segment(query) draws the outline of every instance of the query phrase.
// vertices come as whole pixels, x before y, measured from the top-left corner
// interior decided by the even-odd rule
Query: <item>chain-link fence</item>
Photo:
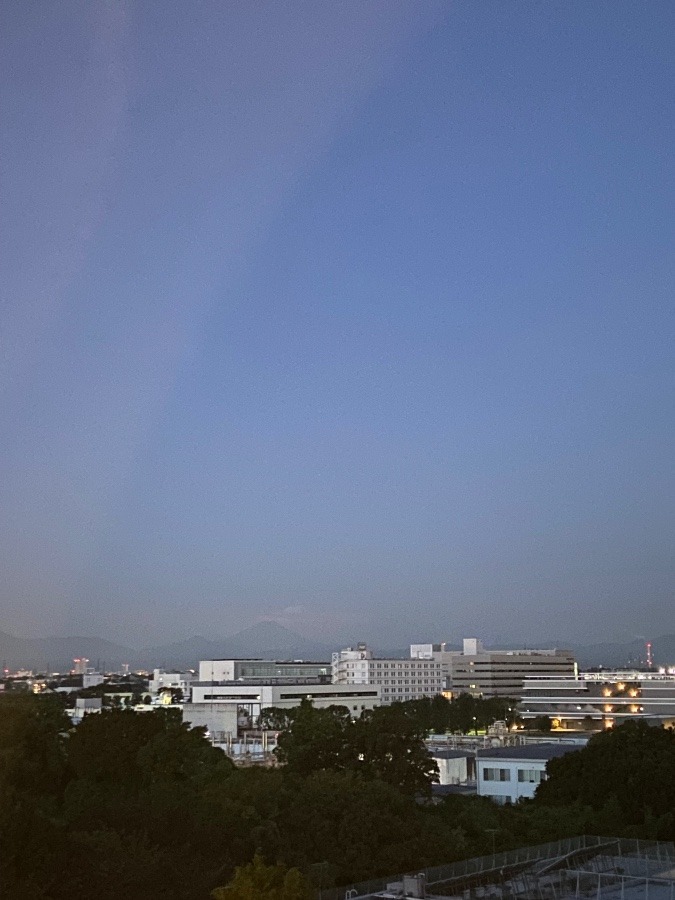
[[[662,875],[665,870],[675,868],[675,848],[669,843],[593,836],[580,836],[423,869],[417,872],[396,874],[342,887],[319,889],[319,900],[346,900],[384,892],[400,894],[404,878],[418,878],[426,884],[428,893],[446,896],[458,896],[466,900],[481,898],[520,898],[530,900],[560,900],[564,897],[587,898],[598,900],[675,900],[675,896],[667,892],[672,889],[672,881]]]

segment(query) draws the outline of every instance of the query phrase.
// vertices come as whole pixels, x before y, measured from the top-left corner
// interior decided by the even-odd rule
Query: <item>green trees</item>
[[[289,869],[282,864],[266,865],[260,854],[256,853],[252,862],[245,866],[237,868],[234,877],[227,886],[214,889],[211,894],[213,900],[311,900],[313,892],[308,881],[297,868]]]
[[[58,698],[13,692],[0,697],[0,845],[0,885],[3,895],[19,900],[47,896],[42,892],[54,879],[54,863],[66,858],[64,835],[57,820],[62,793],[67,780],[67,762],[65,748],[65,734],[71,725]]]
[[[332,770],[316,771],[303,778],[284,767],[276,769],[241,769],[212,789],[211,796],[218,809],[216,817],[228,834],[227,862],[243,866],[258,849],[266,861],[281,861],[306,873],[313,884],[328,887],[393,873],[462,856],[466,849],[461,833],[451,821],[437,818],[435,806],[421,804],[395,787],[378,780],[367,780],[353,772]]]
[[[595,736],[586,748],[549,763],[549,780],[542,783],[535,800],[500,808],[483,798],[452,796],[435,805],[419,802],[435,773],[422,739],[434,717],[446,716],[447,707],[434,702],[377,708],[354,722],[345,709],[316,710],[309,703],[290,711],[270,713],[270,720],[286,726],[279,742],[284,765],[273,769],[238,769],[196,729],[187,728],[173,710],[139,714],[121,708],[90,716],[73,729],[55,698],[15,694],[0,698],[0,886],[11,900],[64,900],[75,893],[111,900],[126,896],[189,900],[256,898],[307,900],[311,888],[349,883],[491,852],[492,846],[502,850],[576,834],[597,833],[672,839],[675,802],[675,737],[671,731],[634,723]],[[464,700],[460,706],[465,717],[474,709]]]
[[[19,900],[47,897],[56,900],[78,893],[95,895],[100,900],[115,900],[122,896],[160,896],[189,900],[206,897],[227,864],[227,836],[216,819],[208,794],[211,787],[229,777],[234,765],[206,741],[201,730],[188,728],[171,712],[139,714],[121,709],[86,717],[75,730],[55,698],[17,695],[0,698],[0,839],[0,883],[4,895]]]
[[[352,726],[351,742],[353,749],[353,759],[350,768],[368,779],[377,779],[396,787],[404,793],[413,796],[417,794],[427,795],[431,794],[431,784],[438,779],[438,768],[423,742],[427,732],[403,704],[395,704],[376,708],[363,714]]]
[[[277,756],[290,773],[303,777],[315,772],[329,770],[354,773],[367,780],[377,779],[394,786],[406,794],[429,794],[433,780],[437,779],[438,769],[424,745],[425,729],[404,703],[368,711],[354,721],[345,707],[331,707],[327,709],[315,709],[309,701],[304,701],[289,717],[287,729],[281,732],[278,739]]]
[[[469,694],[462,694],[450,701],[441,695],[408,702],[403,704],[420,725],[429,733],[442,734],[447,732],[464,734],[485,730],[495,722],[499,720],[511,725],[517,721],[517,700],[499,697],[489,698],[475,697]]]
[[[343,770],[353,763],[353,747],[351,741],[353,730],[353,724],[348,708],[335,705],[325,709],[315,709],[309,700],[305,700],[289,715],[287,728],[278,736],[277,757],[293,773],[305,777],[313,772],[328,769]]]
[[[641,832],[644,836],[672,839],[674,833],[675,789],[675,732],[671,729],[650,726],[643,722],[632,721],[593,736],[585,748],[548,763],[549,779],[538,787],[536,798],[538,804],[557,806],[586,805],[597,811],[605,810],[606,826],[616,834],[618,828],[625,831],[646,826],[649,833]]]

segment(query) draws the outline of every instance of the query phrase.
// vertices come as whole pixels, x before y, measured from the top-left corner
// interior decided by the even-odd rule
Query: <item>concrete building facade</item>
[[[359,644],[333,654],[332,665],[332,680],[334,684],[345,685],[368,685],[377,686],[381,691],[381,703],[388,704],[398,701],[414,700],[442,693],[444,688],[443,664],[436,658],[424,656],[406,659],[388,658],[376,658],[366,644]]]
[[[271,708],[289,709],[298,706],[305,698],[318,708],[341,706],[347,708],[353,717],[358,717],[366,710],[372,709],[381,704],[381,692],[378,686],[342,685],[320,682],[316,679],[279,679],[273,680],[221,681],[199,681],[192,685],[192,702],[183,707],[184,721],[205,726],[212,732],[227,732],[230,737],[236,737],[239,731],[257,728],[261,711]]]
[[[522,698],[525,678],[554,676],[573,678],[577,673],[577,665],[572,652],[564,650],[508,650],[486,651],[479,639],[464,639],[464,648],[462,652],[450,652],[447,656],[447,665],[449,669],[450,688],[454,696],[465,693],[478,697],[503,697]]]

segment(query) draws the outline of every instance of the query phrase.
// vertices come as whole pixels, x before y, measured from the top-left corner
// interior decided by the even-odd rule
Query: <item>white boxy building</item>
[[[191,672],[165,671],[160,668],[155,668],[153,672],[153,676],[148,683],[148,692],[153,696],[157,696],[163,691],[174,689],[181,691],[185,700],[188,700],[190,696],[191,685],[196,679],[195,674]]]
[[[310,700],[315,707],[343,706],[355,717],[381,704],[381,691],[377,685],[336,685],[327,680],[325,674],[318,677],[269,677],[265,679],[242,676],[237,680],[202,680],[192,683],[192,702],[183,706],[183,720],[194,726],[204,726],[212,733],[235,739],[241,729],[255,729],[258,725],[261,711],[271,708],[289,709],[297,706],[304,700]],[[212,660],[200,664],[200,670],[203,674],[210,673]],[[228,674],[229,670],[223,667],[217,674]]]
[[[522,799],[532,799],[540,782],[546,779],[546,766],[549,760],[558,758],[581,749],[580,745],[560,743],[542,743],[477,750],[476,757],[477,795],[488,797],[498,804],[515,803]]]
[[[360,644],[333,654],[332,665],[332,680],[335,685],[368,685],[381,688],[381,703],[388,704],[398,701],[408,701],[441,694],[444,688],[444,672],[442,662],[434,657],[422,656],[407,659],[393,658],[376,658],[366,644]]]
[[[371,709],[380,704],[380,691],[378,686],[345,685],[325,684],[310,681],[300,682],[280,679],[277,683],[268,683],[196,682],[192,688],[192,704],[229,704],[236,705],[246,711],[250,717],[257,718],[262,710],[272,707],[286,709],[297,706],[305,699],[311,700],[316,708],[325,708],[332,705],[345,706],[355,717],[367,709]]]

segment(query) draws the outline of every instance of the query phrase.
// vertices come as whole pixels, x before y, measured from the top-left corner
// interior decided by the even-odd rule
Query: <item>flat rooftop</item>
[[[580,745],[555,743],[551,742],[516,746],[481,749],[477,749],[476,754],[477,758],[495,758],[513,760],[548,760],[561,757],[569,753],[582,749]]]

